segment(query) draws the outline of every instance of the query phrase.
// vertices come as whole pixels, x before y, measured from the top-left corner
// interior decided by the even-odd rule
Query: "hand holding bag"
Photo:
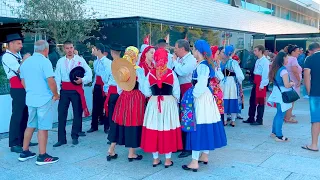
[[[278,84],[274,78],[274,83],[278,88],[280,91],[282,95],[282,98],[284,103],[292,103],[298,100],[299,98],[300,100],[300,98],[296,91],[291,87],[291,91],[282,92]]]

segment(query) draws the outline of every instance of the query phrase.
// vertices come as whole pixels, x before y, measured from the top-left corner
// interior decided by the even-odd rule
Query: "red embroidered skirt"
[[[115,123],[119,125],[130,126],[142,126],[144,117],[146,99],[145,97],[139,90],[135,89],[136,90],[128,91],[123,91],[119,97],[116,104],[112,119]]]

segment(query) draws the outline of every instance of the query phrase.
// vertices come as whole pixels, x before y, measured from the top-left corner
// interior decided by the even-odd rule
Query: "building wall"
[[[186,1],[172,0],[162,0],[162,1],[146,0],[142,1],[138,0],[87,0],[86,7],[92,8],[99,13],[99,18],[117,18],[124,17],[141,16],[150,18],[194,24],[237,30],[271,34],[280,34],[313,33],[319,32],[318,28],[313,27],[286,20],[268,15],[234,7],[214,0],[190,0]],[[0,17],[15,17],[8,6],[0,0]],[[16,0],[6,0],[6,3],[12,6],[17,6]]]
[[[88,0],[87,4],[98,12],[99,12],[100,18],[117,18],[124,17],[141,16],[150,18],[194,24],[245,31],[264,33],[268,34],[313,33],[320,32],[317,28],[305,25],[275,17],[234,7],[212,0],[193,1],[165,0],[160,1],[148,0],[141,1],[139,0],[129,0],[125,1],[115,0]]]

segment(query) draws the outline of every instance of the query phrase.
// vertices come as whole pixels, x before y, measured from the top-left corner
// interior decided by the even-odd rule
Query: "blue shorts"
[[[55,101],[51,100],[44,105],[40,107],[34,107],[28,106],[28,110],[29,114],[28,120],[27,127],[32,128],[36,128],[40,130],[50,130],[52,129],[53,121],[53,106],[54,102]]]
[[[315,123],[320,122],[320,96],[310,96],[309,99],[310,107],[311,123]]]

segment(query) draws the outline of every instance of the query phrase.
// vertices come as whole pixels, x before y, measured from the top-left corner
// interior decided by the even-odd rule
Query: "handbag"
[[[282,95],[282,99],[284,103],[292,103],[298,100],[299,98],[300,100],[300,98],[297,92],[291,87],[291,91],[282,92],[276,80],[274,78],[274,82],[276,86],[277,86],[280,91]]]

